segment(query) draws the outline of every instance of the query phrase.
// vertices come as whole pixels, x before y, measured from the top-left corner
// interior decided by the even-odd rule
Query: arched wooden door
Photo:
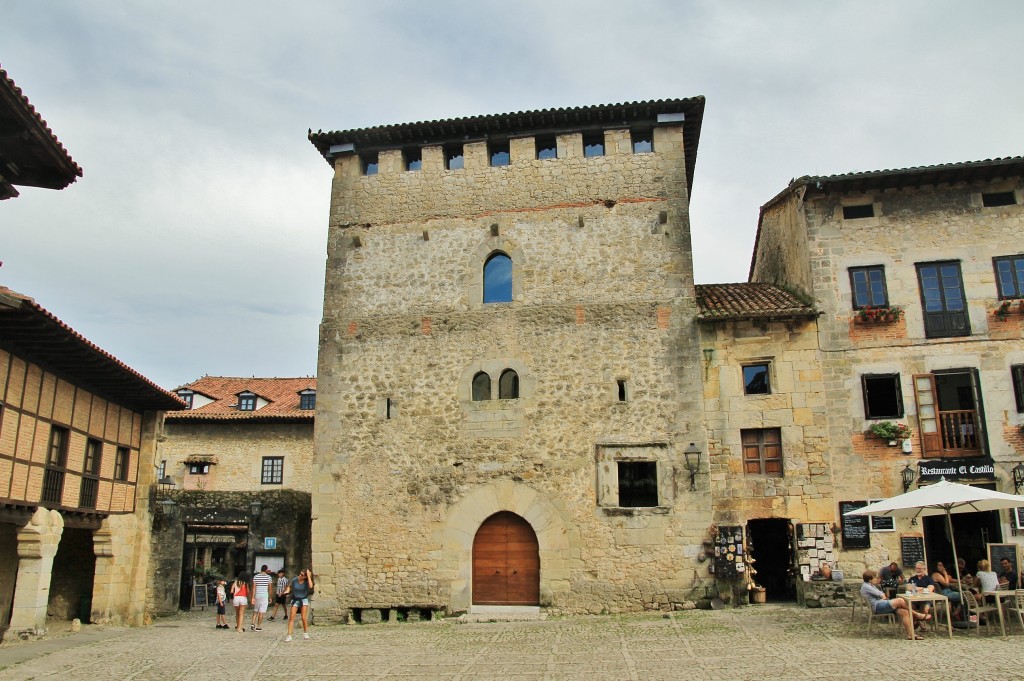
[[[539,605],[539,576],[540,570],[539,549],[536,535],[529,523],[521,517],[511,512],[503,511],[489,517],[482,523],[475,536],[473,546],[473,603],[479,605]]]

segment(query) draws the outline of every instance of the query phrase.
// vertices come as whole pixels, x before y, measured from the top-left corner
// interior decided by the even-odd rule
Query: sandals
[[[919,635],[915,635],[914,638],[908,638],[908,640],[925,640],[923,636]]]

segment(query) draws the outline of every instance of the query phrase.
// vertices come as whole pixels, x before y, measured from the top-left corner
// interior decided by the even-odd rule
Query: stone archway
[[[578,531],[569,528],[562,514],[544,494],[526,485],[506,480],[478,487],[450,509],[442,533],[442,553],[437,575],[450,583],[451,592],[449,608],[456,611],[469,609],[472,603],[473,542],[479,529],[486,519],[502,511],[514,513],[527,522],[536,535],[539,560],[539,601],[543,605],[563,600],[570,588],[570,569],[582,565],[577,551],[571,549],[579,544]]]

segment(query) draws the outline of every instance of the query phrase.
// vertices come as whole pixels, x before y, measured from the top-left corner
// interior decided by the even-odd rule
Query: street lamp
[[[251,515],[253,519],[257,519],[261,516],[262,504],[259,500],[255,500],[251,502],[250,507]]]
[[[901,474],[904,493],[908,492],[914,481],[915,477],[915,472],[909,464],[902,470]]]
[[[1016,494],[1020,494],[1021,487],[1024,487],[1024,463],[1018,463],[1011,471]]]
[[[700,464],[701,451],[692,441],[689,446],[684,450],[685,466],[690,475],[691,486],[690,491],[696,491],[695,478]]]

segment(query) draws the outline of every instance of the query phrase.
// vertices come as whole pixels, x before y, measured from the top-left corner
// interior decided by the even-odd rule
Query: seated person
[[[980,595],[984,592],[997,590],[999,583],[997,574],[990,570],[990,564],[988,560],[983,559],[978,561],[978,569],[974,579],[975,593]]]
[[[882,567],[879,573],[880,583],[883,589],[890,590],[895,590],[904,580],[903,574],[898,564],[893,560],[889,565]]]
[[[935,570],[932,574],[931,577],[936,586],[936,590],[948,598],[951,605],[951,609],[955,617],[959,619],[959,605],[961,600],[961,596],[958,589],[958,581],[953,576],[948,573],[942,561],[937,561]]]
[[[1004,557],[1000,562],[1002,570],[998,576],[998,581],[1000,585],[1005,585],[1006,590],[1017,590],[1018,577],[1014,568],[1009,559]]]
[[[870,569],[863,572],[863,582],[860,591],[874,614],[895,614],[903,626],[909,640],[922,640],[923,637],[914,633],[914,620],[921,621],[930,619],[932,615],[914,612],[910,609],[906,600],[900,597],[890,599],[886,599],[885,594],[876,586],[879,580],[877,572]]]
[[[965,558],[958,558],[957,563],[959,578],[962,584],[966,586],[972,583],[973,579],[972,575],[967,570],[967,564]]]
[[[927,574],[926,564],[922,561],[918,561],[915,565],[915,574],[908,579],[908,586],[913,585],[918,591],[931,592],[935,592],[936,588],[935,581]],[[931,608],[930,603],[926,603],[919,604],[924,613],[929,613]]]

